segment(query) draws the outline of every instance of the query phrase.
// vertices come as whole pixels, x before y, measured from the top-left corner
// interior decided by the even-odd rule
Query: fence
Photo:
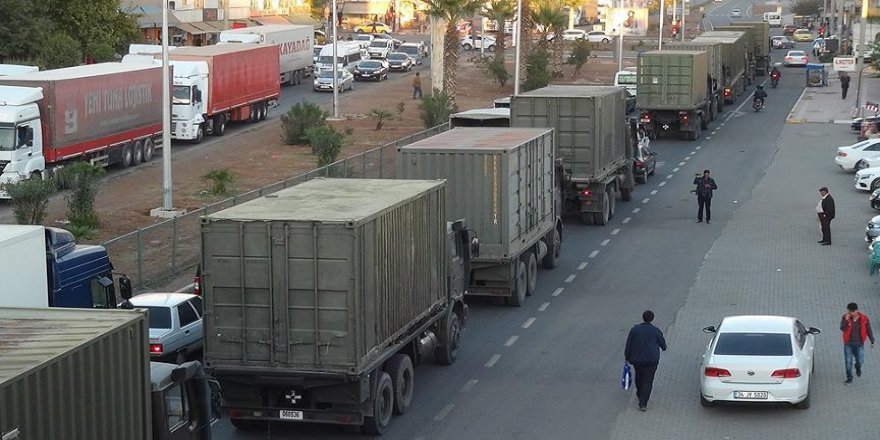
[[[129,276],[136,288],[149,288],[159,286],[181,272],[192,269],[199,263],[201,246],[200,223],[202,217],[236,205],[318,177],[379,178],[394,178],[396,149],[449,129],[449,124],[445,123],[317,169],[217,202],[181,216],[158,223],[106,241],[102,245],[106,247],[116,270]]]

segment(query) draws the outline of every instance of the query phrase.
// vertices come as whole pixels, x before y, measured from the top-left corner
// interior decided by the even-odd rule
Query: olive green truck
[[[205,301],[205,366],[223,389],[223,405],[233,425],[240,429],[267,429],[267,422],[315,423],[360,425],[365,433],[376,435],[387,431],[394,414],[404,414],[413,402],[415,386],[413,367],[433,357],[440,364],[449,365],[455,362],[467,313],[463,299],[466,270],[472,255],[479,255],[479,243],[462,221],[446,222],[446,182],[439,180],[316,179],[209,215],[202,218],[202,283]]]
[[[645,52],[638,60],[637,93],[637,105],[640,111],[640,121],[647,126],[652,137],[656,138],[666,131],[677,131],[683,139],[695,140],[699,138],[701,131],[707,128],[712,116],[712,101],[707,84],[709,60],[706,51],[670,50]]]

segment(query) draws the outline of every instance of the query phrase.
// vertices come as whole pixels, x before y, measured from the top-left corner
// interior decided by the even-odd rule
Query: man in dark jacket
[[[707,224],[711,222],[711,200],[713,195],[713,191],[717,189],[717,186],[714,180],[710,176],[710,171],[705,169],[702,176],[697,175],[692,183],[697,186],[695,190],[697,196],[699,208],[698,211],[698,218],[697,223],[702,222],[704,209],[705,207],[706,219]]]
[[[625,361],[633,365],[635,372],[635,380],[636,392],[639,402],[639,411],[645,411],[652,389],[655,373],[659,362],[661,350],[665,351],[667,347],[662,331],[651,324],[654,318],[654,313],[649,310],[642,313],[643,323],[633,326],[628,335],[625,348]]]
[[[827,187],[821,187],[819,191],[821,198],[816,208],[818,218],[822,234],[822,239],[818,243],[822,245],[831,245],[830,221],[835,218],[835,204],[833,199],[830,195]]]
[[[853,379],[852,372],[853,359],[855,359],[855,368],[856,376],[860,377],[862,372],[861,368],[864,360],[864,343],[869,340],[873,349],[875,340],[868,316],[859,311],[856,303],[849,303],[847,306],[847,312],[842,316],[840,324],[844,346],[845,359],[846,385],[850,385]]]

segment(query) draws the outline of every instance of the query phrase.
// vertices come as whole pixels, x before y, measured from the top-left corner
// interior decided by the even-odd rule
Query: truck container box
[[[225,44],[196,47],[180,47],[168,53],[171,61],[205,61],[208,65],[209,85],[208,114],[219,113],[252,102],[262,100],[269,96],[278,96],[280,92],[279,78],[280,64],[278,46],[268,44],[250,45]]]
[[[687,41],[685,42],[667,42],[663,44],[664,51],[669,50],[698,51],[704,51],[707,55],[707,69],[708,73],[713,79],[717,81],[717,88],[723,87],[722,83],[723,79],[722,47],[721,43],[700,42]]]
[[[397,154],[397,177],[405,179],[447,179],[446,211],[450,220],[464,218],[480,239],[480,256],[474,262],[507,261],[515,258],[553,229],[558,214],[555,208],[556,193],[554,171],[553,131],[545,128],[457,128],[399,148]]]
[[[42,99],[37,102],[43,119],[43,152],[47,162],[54,162],[86,153],[100,147],[161,133],[162,101],[162,66],[115,63],[102,63],[0,77],[0,86],[12,86],[42,88]]]
[[[706,102],[707,98],[706,80],[708,72],[708,57],[705,51],[664,50],[644,53],[638,60],[637,104],[640,109],[651,110],[688,110],[700,107]]]
[[[722,43],[722,63],[728,68],[732,79],[736,79],[737,76],[742,75],[746,66],[746,51],[747,37],[745,32],[737,31],[707,31],[691,41],[698,43],[709,42],[718,42]]]
[[[573,182],[600,180],[617,171],[626,161],[628,145],[628,130],[626,124],[625,91],[622,87],[606,86],[578,86],[552,85],[511,97],[511,127],[545,127],[554,129],[554,142],[557,158],[562,160],[563,166]]]
[[[756,57],[765,57],[769,55],[770,49],[770,27],[768,22],[737,22],[727,26],[717,26],[714,30],[723,31],[741,31],[748,28],[749,46]]]
[[[443,309],[448,300],[446,239],[445,182],[427,181],[347,179],[316,179],[202,218],[202,278],[205,303],[205,363],[208,368],[236,371],[315,372],[360,375],[397,340],[413,332],[413,326]]]
[[[221,32],[219,37],[220,43],[261,43],[277,45],[278,50],[281,74],[302,70],[311,73],[313,65],[313,49],[314,27],[309,25],[294,25],[266,25],[227,30]]]
[[[4,261],[3,276],[0,276],[0,307],[48,307],[49,295],[47,274],[45,230],[42,226],[20,225],[1,225],[0,230],[0,260]]]
[[[0,308],[0,437],[18,439],[125,440],[146,440],[152,438],[147,311],[4,308]]]

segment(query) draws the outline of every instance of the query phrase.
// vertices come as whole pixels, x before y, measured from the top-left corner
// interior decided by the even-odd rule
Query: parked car
[[[333,76],[332,69],[318,73],[313,82],[313,91],[333,91]],[[354,81],[353,73],[346,69],[339,69],[337,72],[337,82],[340,93],[353,89]]]
[[[812,32],[808,29],[798,29],[792,34],[792,38],[797,42],[808,42],[813,41],[814,38]]]
[[[414,64],[413,59],[409,57],[406,53],[400,52],[392,52],[386,58],[388,65],[389,71],[407,71],[411,70]]]
[[[854,178],[854,187],[859,190],[868,191],[873,191],[880,188],[880,161],[880,157],[876,158],[865,159],[860,162],[866,164],[867,168],[858,169]]]
[[[605,33],[605,31],[592,31],[587,33],[587,40],[592,43],[601,43],[606,44],[610,43],[613,37]]]
[[[860,118],[855,118],[851,123],[851,128],[853,131],[860,132],[862,129],[863,123],[867,122],[877,124],[880,120],[880,115],[874,115],[876,116],[871,116]]]
[[[798,28],[796,25],[792,24],[787,24],[782,27],[783,35],[788,36],[792,36],[794,33]]]
[[[867,168],[865,160],[880,156],[880,139],[870,139],[861,141],[849,146],[838,147],[835,159],[835,163],[845,171],[850,171]]]
[[[386,24],[379,22],[369,22],[356,26],[353,30],[357,33],[389,33],[392,31],[391,27]]]
[[[412,60],[414,64],[422,64],[423,60],[424,54],[422,47],[425,46],[421,43],[404,43],[397,49],[399,53],[404,53],[409,56]]]
[[[181,293],[146,293],[132,297],[129,301],[134,308],[149,310],[149,349],[152,360],[161,361],[172,361],[179,364],[185,362],[203,348],[203,303],[201,297],[193,294]]]
[[[742,11],[739,9],[735,8],[730,11],[730,17],[741,17],[742,15]]]
[[[784,64],[786,67],[795,66],[804,67],[809,61],[808,57],[804,51],[798,50],[789,50],[784,58]]]
[[[587,31],[580,29],[569,29],[562,32],[562,37],[564,41],[570,41],[587,40]]]
[[[771,47],[774,49],[792,49],[795,47],[795,43],[792,39],[787,36],[772,36],[770,40],[771,40]]]
[[[494,50],[495,45],[495,41],[494,37],[476,35],[478,36],[468,36],[462,39],[460,43],[463,49],[467,50],[480,49],[485,45],[485,50],[491,51]]]
[[[387,39],[374,39],[370,44],[367,50],[370,58],[380,58],[384,59],[392,50],[392,42]]]
[[[403,42],[404,41],[396,38],[394,38],[388,34],[376,33],[372,34],[375,40],[376,39],[383,39],[391,41],[393,49],[397,49]]]
[[[354,80],[373,80],[378,82],[388,78],[389,68],[389,64],[383,60],[370,60],[361,61],[354,69]]]
[[[810,386],[814,363],[814,336],[821,332],[818,328],[805,326],[798,318],[779,316],[751,316],[726,316],[718,326],[707,326],[702,331],[713,334],[702,356],[700,383],[700,401],[703,406],[710,406],[717,402],[780,403],[792,404],[795,408],[805,409],[810,406]]]
[[[353,36],[353,41],[357,42],[363,49],[367,49],[375,38],[372,34],[358,34]]]
[[[634,160],[633,167],[633,171],[636,182],[643,183],[647,183],[649,175],[654,175],[656,168],[656,157],[657,153],[651,149],[648,143],[644,142],[639,144]]]
[[[865,242],[871,243],[880,236],[880,215],[871,218],[868,222],[866,227],[866,231]],[[872,207],[875,209],[880,209],[880,203],[878,203],[876,208],[872,200]],[[875,193],[880,192],[879,188]]]

